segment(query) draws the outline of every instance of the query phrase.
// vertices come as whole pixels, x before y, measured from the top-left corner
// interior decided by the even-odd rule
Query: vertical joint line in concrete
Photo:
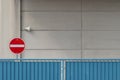
[[[19,2],[20,6],[20,38],[22,38],[22,0],[20,0],[20,4]],[[22,54],[20,54],[20,58],[22,58]]]
[[[82,33],[83,29],[83,20],[82,22],[83,19],[82,14],[83,10],[82,9],[82,5],[83,1],[81,0],[81,58],[83,58],[83,31]]]

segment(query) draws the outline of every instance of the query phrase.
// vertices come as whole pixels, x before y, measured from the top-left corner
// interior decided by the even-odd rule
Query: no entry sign
[[[15,38],[11,40],[9,46],[10,50],[14,53],[16,54],[20,54],[24,49],[25,48],[25,44],[23,40],[19,38]]]

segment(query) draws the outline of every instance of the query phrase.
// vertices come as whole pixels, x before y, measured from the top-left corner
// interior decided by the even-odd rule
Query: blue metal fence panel
[[[0,59],[0,80],[120,80],[120,59]]]
[[[61,70],[60,72],[61,68],[61,63],[59,62],[16,62],[12,61],[14,62],[10,61],[6,62],[2,61],[4,62],[0,62],[0,80],[60,80],[61,78]]]
[[[120,62],[66,62],[66,80],[120,80]]]

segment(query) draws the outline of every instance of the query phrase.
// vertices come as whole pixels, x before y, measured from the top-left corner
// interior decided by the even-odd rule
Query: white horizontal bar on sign
[[[25,45],[21,44],[11,44],[10,47],[25,47]]]

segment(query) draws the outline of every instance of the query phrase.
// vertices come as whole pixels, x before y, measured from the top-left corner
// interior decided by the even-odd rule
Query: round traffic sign
[[[16,54],[20,54],[25,48],[25,44],[23,40],[19,38],[15,38],[11,40],[9,46],[10,50],[14,53]]]

